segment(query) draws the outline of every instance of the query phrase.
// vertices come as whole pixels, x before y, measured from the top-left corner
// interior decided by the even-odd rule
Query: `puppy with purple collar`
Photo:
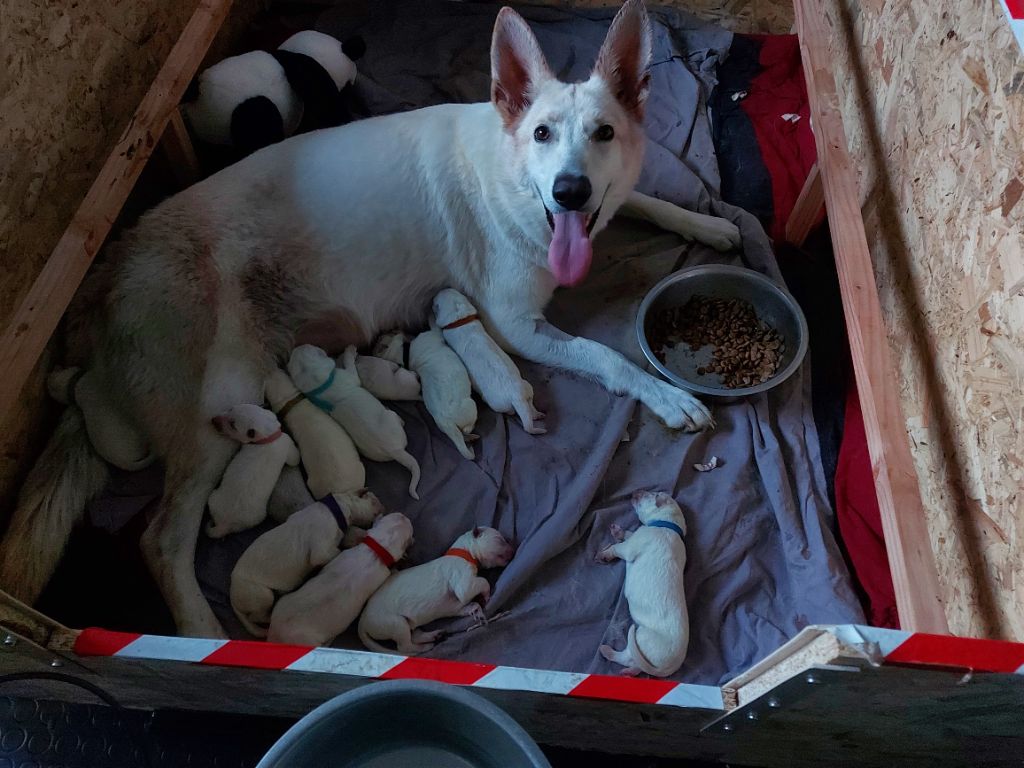
[[[615,524],[610,530],[618,542],[602,550],[597,557],[599,562],[611,562],[618,558],[627,562],[624,591],[634,624],[629,628],[626,648],[617,652],[608,645],[600,645],[599,652],[608,660],[623,666],[622,675],[634,676],[642,672],[657,677],[668,677],[680,668],[686,656],[689,638],[689,626],[684,585],[686,523],[679,506],[669,494],[640,491],[633,495],[633,507],[643,525],[634,532],[624,532]]]

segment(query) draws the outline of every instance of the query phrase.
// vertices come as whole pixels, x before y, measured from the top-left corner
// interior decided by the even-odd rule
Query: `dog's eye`
[[[550,138],[550,129],[544,125],[539,125],[534,131],[534,140],[541,143],[547,142]]]
[[[605,124],[598,127],[594,134],[595,140],[602,142],[611,141],[614,137],[615,134],[614,129],[611,125]]]

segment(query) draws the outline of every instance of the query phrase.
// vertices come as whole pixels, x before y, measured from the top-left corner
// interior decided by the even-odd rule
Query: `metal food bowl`
[[[315,709],[288,730],[259,763],[257,768],[551,768],[540,749],[514,720],[496,706],[476,695],[456,687],[425,680],[397,680],[370,684],[336,697]]]
[[[711,264],[685,268],[666,277],[651,289],[640,305],[636,322],[637,335],[644,354],[661,375],[676,386],[696,394],[731,399],[765,392],[782,383],[798,369],[806,354],[808,342],[808,327],[802,311],[791,294],[761,273],[742,267]],[[652,352],[648,337],[648,319],[664,309],[684,306],[691,298],[697,295],[728,299],[740,299],[750,303],[761,321],[774,329],[784,342],[785,349],[777,372],[766,381],[749,387],[729,388],[724,385],[719,374],[709,371],[698,375],[698,368],[709,366],[713,349],[709,345],[692,351],[686,343],[680,343],[667,351],[664,364]]]

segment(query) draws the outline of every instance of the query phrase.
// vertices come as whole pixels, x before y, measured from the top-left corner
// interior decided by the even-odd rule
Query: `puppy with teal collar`
[[[616,524],[610,529],[617,542],[599,552],[598,562],[611,562],[617,558],[626,561],[625,595],[634,624],[628,629],[627,646],[618,652],[608,645],[601,645],[599,651],[608,660],[623,666],[622,675],[633,676],[642,673],[665,678],[676,672],[683,663],[688,649],[689,627],[684,585],[686,523],[679,506],[669,494],[640,491],[633,495],[633,507],[643,525],[634,532],[624,532]]]

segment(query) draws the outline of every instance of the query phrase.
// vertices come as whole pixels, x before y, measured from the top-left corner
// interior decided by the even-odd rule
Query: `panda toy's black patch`
[[[285,136],[283,119],[276,105],[267,96],[255,96],[239,104],[232,113],[231,126],[231,140],[237,154],[243,157],[267,146],[284,140]]]
[[[270,52],[282,67],[289,84],[303,103],[303,117],[297,133],[328,127],[333,127],[349,121],[351,116],[339,91],[329,73],[312,56],[283,50],[277,50]]]

